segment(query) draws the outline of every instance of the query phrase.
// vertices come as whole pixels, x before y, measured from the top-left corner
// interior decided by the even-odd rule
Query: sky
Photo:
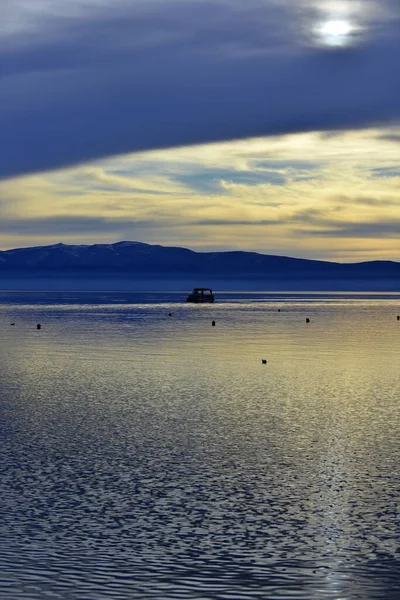
[[[342,262],[379,259],[400,260],[400,8],[397,0],[151,0],[2,0],[0,14],[0,249],[57,243],[112,243],[123,239],[188,247],[200,251],[237,249]]]

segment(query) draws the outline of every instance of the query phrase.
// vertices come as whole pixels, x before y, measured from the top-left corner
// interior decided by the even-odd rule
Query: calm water
[[[29,600],[234,599],[368,600],[400,598],[400,321],[400,295],[345,295],[223,294],[214,306],[186,306],[179,294],[44,293],[30,294],[1,292],[0,297],[0,598]]]

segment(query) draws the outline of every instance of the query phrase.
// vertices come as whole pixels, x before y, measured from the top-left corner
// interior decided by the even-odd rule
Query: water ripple
[[[251,303],[230,297],[217,307],[190,307],[178,304],[126,303],[123,294],[115,304],[104,293],[100,304],[50,302],[42,295],[39,303],[13,300],[0,306],[0,424],[1,448],[0,597],[6,600],[86,600],[148,598],[223,599],[392,600],[399,598],[399,443],[400,407],[398,401],[400,336],[395,316],[397,298],[335,298],[278,297],[285,310],[276,312],[276,300],[255,298]],[[35,330],[36,322],[44,322],[41,332]],[[216,318],[217,326],[210,328],[210,317]],[[173,319],[166,313],[173,306]]]

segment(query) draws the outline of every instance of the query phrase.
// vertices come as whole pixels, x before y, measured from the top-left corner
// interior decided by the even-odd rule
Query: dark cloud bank
[[[396,122],[400,119],[400,9],[397,3],[380,2],[390,17],[381,22],[370,20],[361,39],[350,48],[331,49],[309,45],[302,29],[307,19],[312,22],[311,13],[293,12],[293,4],[253,0],[219,0],[209,1],[149,0],[149,2],[114,3],[113,9],[90,10],[77,17],[53,17],[44,21],[36,35],[12,34],[0,30],[1,55],[0,62],[0,177],[8,177],[29,172],[55,168],[120,153],[212,141],[309,130],[330,130]],[[3,7],[2,17],[8,18]]]

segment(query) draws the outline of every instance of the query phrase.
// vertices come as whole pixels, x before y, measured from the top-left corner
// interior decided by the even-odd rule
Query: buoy
[[[15,326],[15,323],[11,323],[10,326]]]
[[[216,326],[216,322],[214,321],[212,321],[212,326],[215,327]]]
[[[262,364],[267,364],[267,360],[266,359],[262,359]]]
[[[306,318],[306,323],[310,323],[310,319],[308,318]]]
[[[278,312],[281,312],[281,309],[278,309]]]
[[[172,317],[172,313],[170,313],[172,312],[168,313],[168,317]]]
[[[40,330],[41,328],[41,324],[37,324],[37,330]]]

